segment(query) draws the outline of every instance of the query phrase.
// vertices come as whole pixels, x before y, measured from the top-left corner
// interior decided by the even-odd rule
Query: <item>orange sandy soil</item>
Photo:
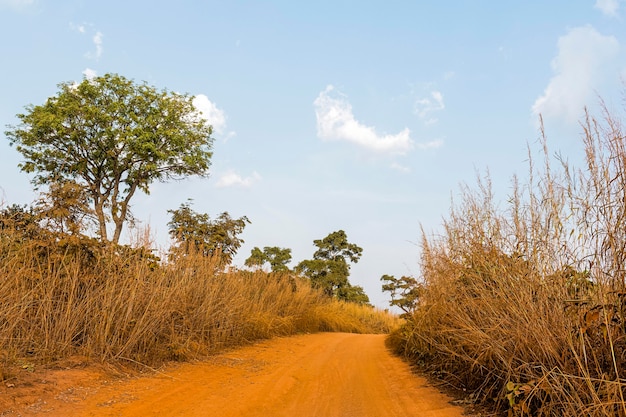
[[[460,417],[464,410],[450,403],[451,399],[429,385],[426,380],[411,373],[408,365],[388,351],[384,344],[385,335],[361,335],[337,333],[322,333],[269,340],[222,354],[202,362],[172,365],[148,376],[122,376],[103,366],[84,365],[77,361],[64,364],[65,369],[36,369],[32,372],[22,369],[0,387],[0,416],[211,416],[230,417],[239,416],[340,417],[409,416],[432,417]]]

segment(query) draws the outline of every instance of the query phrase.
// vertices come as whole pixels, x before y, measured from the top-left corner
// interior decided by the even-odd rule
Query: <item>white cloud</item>
[[[543,94],[535,102],[532,107],[532,112],[536,115],[541,114],[545,117],[561,118],[571,123],[576,122],[582,113],[584,106],[588,105],[594,94],[607,79],[618,79],[617,58],[620,46],[618,40],[612,36],[604,36],[589,25],[572,29],[558,40],[558,55],[553,59],[551,66],[555,74],[550,81]]]
[[[102,56],[103,50],[103,33],[99,31],[95,31],[91,39],[95,47],[95,52],[88,52],[84,54],[85,58],[98,60]],[[86,34],[88,30],[93,33],[94,25],[90,23],[76,24],[70,21],[70,29],[79,33],[82,35]]]
[[[0,0],[0,9],[5,8],[12,9],[18,11],[22,10],[26,8],[35,4],[35,0]]]
[[[223,110],[219,109],[214,103],[210,101],[206,95],[200,94],[193,98],[193,104],[200,113],[203,118],[208,121],[208,123],[212,125],[215,132],[219,134],[223,133],[226,126],[226,116]]]
[[[355,119],[351,105],[344,96],[334,97],[331,94],[335,88],[330,84],[325,90],[321,92],[314,102],[317,124],[317,136],[323,140],[344,140],[377,152],[388,153],[404,154],[413,148],[413,142],[410,136],[410,130],[406,128],[395,135],[381,135],[377,133],[374,127],[364,125]]]
[[[86,68],[82,73],[85,77],[86,79],[91,80],[97,76],[97,71],[90,68]]]
[[[252,175],[244,178],[236,172],[231,170],[222,175],[217,181],[216,186],[221,188],[226,187],[230,187],[234,186],[247,188],[253,184],[261,179],[261,177],[256,171],[252,173]]]
[[[442,93],[435,90],[430,92],[430,97],[420,99],[415,102],[414,111],[418,116],[419,118],[423,120],[426,125],[437,123],[438,119],[434,117],[432,117],[432,113],[444,110],[445,106]]]
[[[603,13],[608,16],[612,17],[616,17],[618,11],[620,7],[620,0],[596,0],[594,7],[598,9]]]

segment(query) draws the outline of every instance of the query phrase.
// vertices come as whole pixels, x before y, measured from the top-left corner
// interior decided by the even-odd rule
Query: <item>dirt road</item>
[[[225,417],[244,416],[249,417],[264,416],[369,417],[382,416],[457,417],[462,415],[462,409],[448,404],[449,398],[427,385],[426,381],[412,374],[406,364],[389,353],[383,344],[385,336],[323,333],[270,340],[220,355],[207,362],[182,365],[153,376],[98,384],[80,391],[78,387],[71,387],[46,401],[36,410],[31,408],[32,415],[85,416],[216,416]],[[8,415],[31,415],[27,408]]]

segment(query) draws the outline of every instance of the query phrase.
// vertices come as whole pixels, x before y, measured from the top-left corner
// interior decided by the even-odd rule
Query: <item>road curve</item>
[[[385,335],[361,335],[338,333],[322,333],[269,340],[220,355],[207,362],[186,364],[148,378],[137,378],[103,387],[80,403],[68,404],[68,410],[55,410],[63,415],[94,416],[175,416],[266,417],[270,416],[309,417],[389,417],[393,416],[446,417],[460,417],[463,410],[449,403],[449,398],[427,384],[425,380],[412,374],[406,363],[389,353],[384,344]]]

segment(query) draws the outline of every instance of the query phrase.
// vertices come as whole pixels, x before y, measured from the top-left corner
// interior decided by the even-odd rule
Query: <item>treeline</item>
[[[394,292],[395,302],[405,310],[406,324],[390,338],[395,349],[466,394],[468,401],[488,406],[510,416],[626,416],[626,136],[620,121],[606,112],[602,121],[588,114],[582,123],[586,165],[576,168],[562,158],[552,159],[543,135],[543,159],[537,164],[530,150],[528,179],[524,183],[513,177],[511,194],[505,202],[495,200],[489,176],[479,178],[476,187],[463,187],[460,199],[452,206],[440,235],[424,235],[421,246],[421,274],[413,281],[384,277],[386,290]]]

